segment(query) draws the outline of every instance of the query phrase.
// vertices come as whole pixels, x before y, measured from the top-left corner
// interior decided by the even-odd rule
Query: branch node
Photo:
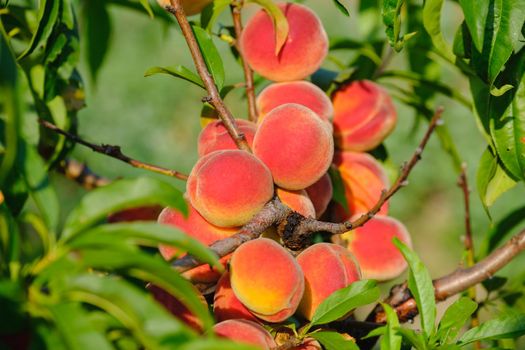
[[[208,95],[208,96],[201,97],[203,98],[200,100],[204,103],[209,103],[213,101],[213,98],[212,97]]]

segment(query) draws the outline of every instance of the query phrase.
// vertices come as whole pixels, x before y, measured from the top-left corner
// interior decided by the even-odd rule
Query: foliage
[[[78,129],[77,113],[86,106],[83,78],[78,62],[84,54],[90,76],[96,82],[113,37],[110,6],[135,10],[171,26],[170,15],[154,3],[130,0],[42,0],[37,2],[22,0],[0,0],[0,311],[0,344],[24,344],[36,349],[140,349],[248,349],[252,347],[216,339],[209,331],[214,321],[199,299],[195,287],[172,269],[155,251],[159,243],[178,247],[203,262],[222,269],[216,256],[200,243],[173,228],[154,223],[107,224],[107,216],[118,211],[144,205],[159,204],[187,212],[182,194],[172,183],[148,177],[119,180],[88,193],[62,221],[61,201],[48,175],[71,153],[73,143],[38,125],[37,119],[48,121],[74,134]],[[398,101],[414,110],[416,123],[430,120],[435,99],[439,94],[471,109],[486,143],[477,172],[477,188],[487,213],[500,196],[525,180],[525,2],[520,0],[460,0],[454,3],[465,18],[450,43],[441,30],[444,0],[404,0],[362,1],[355,11],[343,0],[330,1],[334,15],[361,16],[372,13],[375,21],[370,32],[358,41],[347,38],[331,38],[331,52],[349,52],[352,58],[347,62],[339,62],[337,70],[320,69],[311,80],[329,93],[345,82],[364,78],[384,82]],[[410,267],[408,284],[421,316],[421,331],[401,326],[394,309],[383,303],[388,323],[372,331],[369,337],[380,337],[381,349],[458,349],[478,341],[497,347],[502,339],[513,339],[525,334],[525,315],[508,309],[519,304],[523,310],[523,284],[496,277],[486,281],[487,298],[478,302],[463,296],[450,305],[438,324],[431,275],[415,253],[397,242]],[[380,292],[374,281],[364,280],[336,292],[321,304],[311,321],[295,332],[298,339],[314,337],[327,349],[357,349],[356,343],[329,327],[358,307],[379,301]],[[223,18],[232,1],[216,0],[192,21],[192,29],[213,80],[223,97],[236,86],[226,85],[228,72],[216,45],[230,45],[235,39],[224,33]],[[204,322],[205,335],[200,335],[159,306],[144,288],[147,283],[158,285],[176,297]],[[487,257],[524,218],[523,207],[496,222],[484,235],[478,258]],[[204,88],[203,80],[190,68],[176,62],[172,67],[150,67],[144,76],[162,73]],[[284,43],[289,29],[286,19],[272,0],[252,0],[271,14],[277,29],[277,52]],[[470,82],[469,97],[443,81],[436,67],[447,63]],[[462,159],[446,124],[436,130],[442,146],[458,170]],[[497,305],[506,311],[461,334],[461,331],[479,308]],[[335,187],[334,199],[347,207],[337,171],[332,171]],[[398,55],[406,61],[406,69],[390,69],[391,55]],[[385,145],[374,151],[387,164],[390,160]],[[204,110],[214,109],[206,102]]]

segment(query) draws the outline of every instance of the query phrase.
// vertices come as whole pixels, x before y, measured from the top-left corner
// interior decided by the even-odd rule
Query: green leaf
[[[178,209],[182,212],[186,214],[187,210],[186,204],[181,192],[165,182],[152,178],[144,178],[119,180],[105,186],[92,191],[85,195],[75,209],[71,212],[66,221],[62,236],[62,240],[66,240],[78,233],[103,220],[108,214],[125,209],[139,206],[150,205],[163,205]]]
[[[423,24],[425,29],[429,35],[432,42],[440,54],[451,62],[454,62],[455,57],[451,49],[448,44],[447,44],[441,31],[441,14],[442,10],[443,0],[426,0],[424,4],[423,13]]]
[[[172,226],[158,224],[156,223],[135,222],[133,223],[124,223],[101,225],[86,231],[72,238],[68,243],[68,247],[79,249],[89,246],[98,246],[102,247],[112,241],[127,242],[137,245],[155,247],[161,244],[177,247],[182,251],[187,252],[197,258],[198,260],[211,265],[220,270],[223,268],[216,256],[213,252],[197,240],[191,237]]]
[[[230,6],[231,0],[214,0],[211,4],[205,7],[201,14],[200,23],[201,21],[201,27],[207,29],[205,30],[211,31],[220,14]]]
[[[354,341],[344,338],[342,334],[332,331],[321,331],[317,332],[313,332],[307,336],[314,338],[320,342],[326,350],[343,350],[341,349],[350,350],[359,350],[359,348]]]
[[[348,17],[350,16],[350,13],[348,9],[344,6],[340,0],[333,0],[333,2],[337,9],[343,14]]]
[[[109,47],[109,42],[111,35],[111,21],[105,0],[91,0],[83,3],[84,5],[84,18],[86,29],[85,33],[87,45],[87,52],[88,64],[92,78],[95,82],[99,70],[103,62]]]
[[[200,27],[193,25],[192,28],[194,33],[201,52],[203,56],[206,63],[208,69],[214,80],[218,90],[221,90],[224,85],[225,77],[225,73],[222,59],[213,41],[211,35],[207,31]]]
[[[169,340],[187,341],[193,337],[194,333],[184,324],[170,315],[165,309],[158,304],[144,291],[117,277],[87,274],[76,276],[65,280],[64,297],[70,300],[90,304],[104,310],[113,316],[133,333],[138,340],[148,349],[157,349],[162,344]]]
[[[416,302],[421,319],[421,325],[423,330],[427,336],[431,336],[434,332],[435,328],[436,310],[436,306],[434,289],[431,277],[428,271],[418,256],[398,239],[394,238],[393,242],[403,255],[410,268],[408,280],[408,287]]]
[[[153,19],[154,17],[153,9],[152,9],[150,4],[148,0],[139,0],[139,1],[141,5],[147,13],[148,13],[149,17]]]
[[[380,292],[376,285],[376,282],[372,280],[362,280],[354,282],[350,285],[334,292],[319,305],[311,320],[310,326],[328,323],[339,319],[344,316],[357,307],[371,303],[377,300],[380,296]]]
[[[512,231],[515,228],[525,220],[525,207],[521,207],[516,209],[505,216],[501,219],[495,224],[490,229],[485,235],[479,249],[477,249],[478,253],[478,260],[486,256],[498,246]]]
[[[285,44],[288,36],[289,28],[288,22],[283,12],[276,3],[271,0],[247,0],[250,2],[257,3],[265,9],[272,19],[274,25],[276,36],[276,40],[275,55],[277,56],[280,52],[282,48]]]
[[[45,222],[48,229],[56,234],[59,218],[59,202],[56,194],[49,181],[46,168],[43,161],[35,149],[26,142],[23,146],[23,158],[19,167],[28,189],[31,196],[35,202]]]
[[[402,337],[402,338],[418,350],[425,350],[429,348],[426,343],[425,338],[423,334],[412,329],[404,328],[401,327],[397,329],[397,331]]]
[[[479,304],[467,297],[462,297],[450,305],[447,309],[440,322],[436,336],[441,344],[446,344],[452,341],[454,341],[463,326],[470,318],[477,308]]]
[[[487,16],[489,10],[490,0],[459,0],[460,5],[462,8],[465,17],[465,21],[467,25],[473,42],[478,51],[482,51],[485,32],[485,27]]]
[[[100,350],[112,350],[113,346],[108,341],[95,327],[87,318],[88,313],[79,303],[71,302],[65,302],[60,304],[52,305],[49,307],[54,321],[61,335],[65,342],[68,349],[75,350],[81,350],[90,348]]]
[[[410,33],[400,37],[401,25],[401,9],[404,3],[404,0],[383,0],[382,14],[383,22],[386,27],[385,31],[390,44],[394,49],[394,50],[399,52],[403,47],[404,43],[409,39],[415,35],[415,32]]]
[[[389,304],[381,303],[386,315],[387,319],[387,325],[386,327],[380,343],[381,349],[397,350],[401,349],[402,338],[397,334],[397,330],[400,326],[397,314]]]
[[[202,338],[177,346],[178,350],[235,350],[255,350],[260,349],[260,346],[245,344],[238,342],[229,341],[224,339],[220,339],[214,338],[208,339]]]
[[[61,1],[53,0],[44,0],[40,2],[38,18],[38,26],[35,32],[32,37],[31,41],[28,48],[18,57],[18,60],[21,60],[29,55],[38,47],[48,39],[56,22],[59,17],[59,12]]]
[[[517,338],[518,337],[525,334],[525,314],[511,314],[510,315],[506,315],[487,321],[480,325],[467,331],[458,341],[462,344],[468,344],[477,341],[485,340]]]
[[[204,89],[206,89],[200,77],[184,66],[179,65],[172,67],[153,67],[148,69],[144,74],[145,78],[146,77],[157,74],[167,74],[185,80],[194,84]]]
[[[488,208],[492,206],[501,195],[516,185],[516,181],[511,178],[500,164],[489,148],[487,148],[482,155],[478,167],[476,178],[478,193],[485,209],[488,214]]]

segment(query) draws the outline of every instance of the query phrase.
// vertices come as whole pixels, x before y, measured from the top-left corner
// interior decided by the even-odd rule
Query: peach
[[[234,320],[227,320],[217,323],[213,328],[214,331],[218,336],[230,339],[242,343],[254,345],[264,350],[269,350],[275,348],[277,345],[269,332],[260,325],[251,321],[240,319]]]
[[[328,243],[319,243],[313,245],[306,249],[297,256],[297,261],[303,271],[305,279],[305,291],[297,312],[310,321],[319,305],[329,296],[334,292],[349,285],[355,281],[359,280],[361,276],[360,271],[355,259],[349,251],[343,247],[336,244]]]
[[[320,20],[314,12],[305,6],[294,3],[283,3],[279,4],[288,22],[289,28],[288,36],[279,53],[276,52],[276,32],[271,17],[263,10],[258,11],[246,24],[240,39],[240,46],[243,56],[253,70],[269,80],[278,81],[290,81],[303,79],[317,70],[322,63],[328,52],[328,38]]]
[[[187,193],[191,203],[195,208],[208,222],[221,227],[231,227],[245,225],[274,195],[272,175],[266,165],[253,155],[247,152],[239,150],[223,150],[212,152],[199,159],[190,174],[187,183]]]
[[[209,4],[214,0],[181,0],[182,4],[185,14],[188,16],[194,15],[199,13]],[[157,0],[158,4],[162,7],[164,8],[169,5],[170,5],[170,0]]]
[[[195,330],[199,332],[203,332],[203,325],[202,321],[189,310],[180,300],[169,293],[163,289],[155,285],[151,284],[147,286],[147,287],[157,302],[163,305],[165,309],[169,311],[173,315],[180,320]],[[204,297],[197,291],[200,301],[207,307],[209,307]]]
[[[291,254],[284,248],[273,240],[265,238],[261,238],[245,242],[234,252],[230,261],[231,285],[236,296],[247,309],[259,318],[269,322],[282,322],[295,313],[304,291],[304,276],[299,266]]]
[[[307,81],[293,81],[289,82],[275,83],[271,84],[261,91],[257,97],[257,105],[259,113],[259,122],[268,113],[275,108],[286,103],[296,103],[307,107],[317,114],[321,119],[329,122],[333,115],[333,107],[330,99],[319,87]]]
[[[342,237],[347,243],[348,250],[353,253],[360,266],[364,278],[369,279],[374,279],[382,281],[392,279],[398,276],[407,268],[407,264],[402,255],[392,242],[392,238],[396,237],[411,248],[411,238],[405,226],[400,222],[393,218],[385,216],[376,216],[371,219],[363,226],[343,234]]]
[[[370,150],[378,146],[394,129],[397,119],[397,114],[392,99],[385,90],[378,85],[368,80],[356,81],[344,86],[333,94],[332,98],[334,110],[333,126],[336,143],[336,147],[343,150],[356,151],[365,151]]]
[[[213,309],[216,320],[220,322],[229,319],[244,319],[256,322],[258,322],[257,318],[241,303],[235,295],[231,287],[229,271],[222,275],[217,284],[216,291],[215,290]]]
[[[205,245],[209,245],[218,240],[226,238],[237,232],[238,228],[223,228],[215,226],[206,221],[191,205],[188,205],[189,213],[187,217],[175,209],[165,208],[160,214],[158,218],[159,223],[174,226],[190,236],[198,240]],[[184,276],[193,282],[207,283],[217,281],[221,274],[207,265],[202,265],[183,273]],[[181,255],[186,254],[176,248],[164,245],[160,245],[159,250],[164,259],[169,260]],[[229,255],[220,259],[221,263],[224,265],[229,261]]]
[[[332,198],[333,194],[333,187],[331,179],[327,172],[318,181],[310,186],[305,189],[307,193],[314,206],[316,214],[316,218],[320,218],[326,210]]]
[[[155,221],[162,209],[162,207],[157,205],[151,206],[145,206],[126,209],[109,215],[108,220],[109,223],[125,222],[142,221]]]
[[[349,209],[349,211],[344,210],[339,204],[335,205],[334,221],[344,221],[350,218],[351,215],[365,213],[375,205],[380,198],[382,191],[388,189],[389,185],[389,180],[382,166],[377,160],[367,153],[347,152],[336,152],[334,156],[334,165],[338,168],[345,188],[345,194]],[[388,201],[381,208],[379,213],[385,215],[388,213]]]
[[[287,206],[294,211],[306,217],[310,217],[315,218],[316,214],[315,208],[306,191],[304,190],[291,191],[279,188],[277,188],[276,193],[279,198],[283,204]]]
[[[238,148],[229,134],[226,128],[222,122],[217,120],[206,125],[201,132],[198,139],[198,152],[199,158],[214,151],[221,150],[232,149],[234,150]],[[243,132],[249,145],[251,148],[256,129],[256,124],[246,120],[238,119],[235,121],[240,132]]]
[[[292,190],[304,189],[319,180],[329,167],[332,160],[334,150],[333,139],[330,132],[316,114],[309,109],[298,104],[284,104],[274,109],[265,116],[258,128],[253,143],[253,153],[266,164],[270,170],[277,185],[285,189]]]
[[[323,349],[318,341],[312,338],[306,338],[303,342],[303,343],[299,345],[292,348],[290,349],[293,350],[321,350]]]

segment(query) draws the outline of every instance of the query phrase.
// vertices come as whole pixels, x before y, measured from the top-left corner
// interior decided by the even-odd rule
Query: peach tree
[[[269,0],[58,0],[0,0],[0,347],[8,349],[248,349],[407,349],[520,348],[519,337],[525,333],[523,282],[496,275],[525,249],[524,206],[491,220],[491,225],[476,243],[472,233],[470,183],[461,154],[449,129],[447,111],[435,103],[442,96],[468,109],[477,126],[465,138],[481,134],[487,148],[478,158],[476,184],[479,200],[489,217],[491,207],[505,191],[520,191],[525,175],[525,7],[523,0],[398,0],[326,1],[326,17],[315,13],[306,1],[276,2]],[[78,112],[86,106],[84,75],[95,81],[111,43],[111,15],[129,9],[178,29],[188,45],[177,47],[190,53],[194,65],[152,66],[144,75],[162,74],[198,87],[202,93],[197,161],[189,174],[130,157],[117,145],[100,144],[80,136]],[[429,139],[437,138],[457,174],[465,220],[463,256],[456,270],[434,280],[412,246],[411,234],[402,221],[390,216],[390,199],[400,191],[411,191],[408,180],[415,166],[432,168],[431,159],[422,159]],[[415,124],[426,124],[426,131],[400,168],[394,167],[384,140],[393,132],[398,121],[397,106],[413,109]],[[113,179],[97,174],[71,156],[74,147],[85,147],[134,167],[163,175]],[[372,28],[361,38],[333,35],[323,27],[331,16],[367,18]],[[49,175],[56,171],[89,190],[69,213],[61,213],[62,199]],[[463,19],[451,38],[442,31],[442,22],[452,10]],[[225,97],[241,90],[246,118],[234,114]],[[230,68],[242,72],[243,81],[227,85]],[[465,91],[448,83],[450,76],[469,85]],[[222,48],[227,47],[236,64],[228,67]],[[438,302],[451,298],[441,317],[437,316]],[[447,66],[452,72],[441,77],[439,66]],[[186,95],[185,90],[159,93]],[[417,325],[405,326],[418,315]]]

